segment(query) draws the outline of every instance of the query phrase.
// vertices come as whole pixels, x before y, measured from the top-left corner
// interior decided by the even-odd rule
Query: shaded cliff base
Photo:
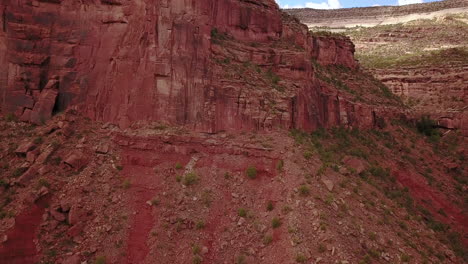
[[[112,125],[92,122],[69,110],[40,127],[14,121],[11,115],[0,121],[1,128],[0,213],[0,261],[7,263],[80,263],[84,261],[99,263],[272,263],[299,263],[311,261],[329,263],[368,263],[388,261],[394,263],[462,263],[466,255],[467,214],[466,177],[466,139],[454,131],[445,131],[443,135],[427,121],[416,123],[400,120],[379,123],[381,129],[349,130],[339,127],[307,133],[296,130],[265,133],[235,133],[201,134],[159,123],[135,125],[127,130],[121,130]],[[26,222],[30,229],[27,236],[22,230]]]

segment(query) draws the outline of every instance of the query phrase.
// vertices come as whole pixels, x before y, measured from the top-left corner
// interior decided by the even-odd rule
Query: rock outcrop
[[[468,97],[468,65],[453,65],[451,66],[433,67],[429,66],[423,67],[405,67],[398,69],[379,69],[373,70],[374,75],[389,87],[393,93],[406,99],[409,105],[413,106],[414,111],[423,115],[428,115],[437,120],[440,126],[447,129],[460,129],[464,135],[468,136],[468,125],[466,101]]]
[[[336,91],[324,89],[315,77],[312,60],[324,65],[339,65],[354,69],[358,66],[353,56],[355,47],[348,38],[312,37],[306,27],[280,11],[274,0],[250,1],[241,0],[199,1],[168,0],[154,1],[94,1],[78,2],[69,0],[51,1],[8,0],[0,7],[3,13],[0,37],[0,87],[3,112],[16,114],[23,120],[39,123],[50,118],[52,112],[59,112],[73,106],[92,119],[115,123],[125,128],[136,121],[160,121],[189,127],[201,131],[268,129],[274,127],[313,129],[319,126],[341,125],[371,127],[380,111],[373,106],[354,103]]]

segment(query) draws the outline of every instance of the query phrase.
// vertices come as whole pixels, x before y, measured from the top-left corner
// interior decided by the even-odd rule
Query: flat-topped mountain
[[[339,29],[359,26],[370,27],[379,25],[394,24],[420,19],[431,19],[438,16],[463,12],[468,10],[468,1],[462,0],[445,0],[445,1],[399,6],[382,6],[358,8],[351,8],[331,10],[322,10],[306,8],[300,9],[285,9],[285,11],[295,16],[311,28],[318,27],[328,27],[334,29]]]

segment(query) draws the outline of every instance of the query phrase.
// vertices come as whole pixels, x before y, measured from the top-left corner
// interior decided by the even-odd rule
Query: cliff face
[[[449,129],[460,129],[463,135],[468,136],[468,124],[466,103],[468,88],[468,65],[453,65],[455,66],[435,67],[428,66],[424,67],[409,67],[397,69],[377,69],[373,71],[374,75],[389,87],[393,93],[406,99],[416,112],[428,115],[437,120],[440,126]]]
[[[354,45],[346,38],[314,37],[308,34],[306,27],[280,12],[273,0],[254,1],[227,0],[193,1],[174,0],[154,1],[50,1],[26,1],[8,1],[3,4],[2,29],[0,37],[0,86],[3,112],[19,115],[22,120],[40,123],[50,118],[51,114],[73,106],[92,119],[116,123],[125,127],[136,121],[160,121],[187,126],[200,131],[213,132],[222,130],[261,129],[276,127],[311,129],[321,126],[343,125],[373,126],[375,117],[374,108],[364,105],[357,105],[346,100],[335,91],[325,91],[315,77],[312,60],[324,65],[340,65],[354,69],[358,67],[353,57]]]

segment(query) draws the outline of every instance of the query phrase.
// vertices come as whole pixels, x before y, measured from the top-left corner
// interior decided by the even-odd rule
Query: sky
[[[338,8],[361,7],[369,6],[398,5],[402,5],[420,3],[434,2],[440,0],[275,0],[282,8],[301,8],[306,7],[318,9],[334,9]]]

